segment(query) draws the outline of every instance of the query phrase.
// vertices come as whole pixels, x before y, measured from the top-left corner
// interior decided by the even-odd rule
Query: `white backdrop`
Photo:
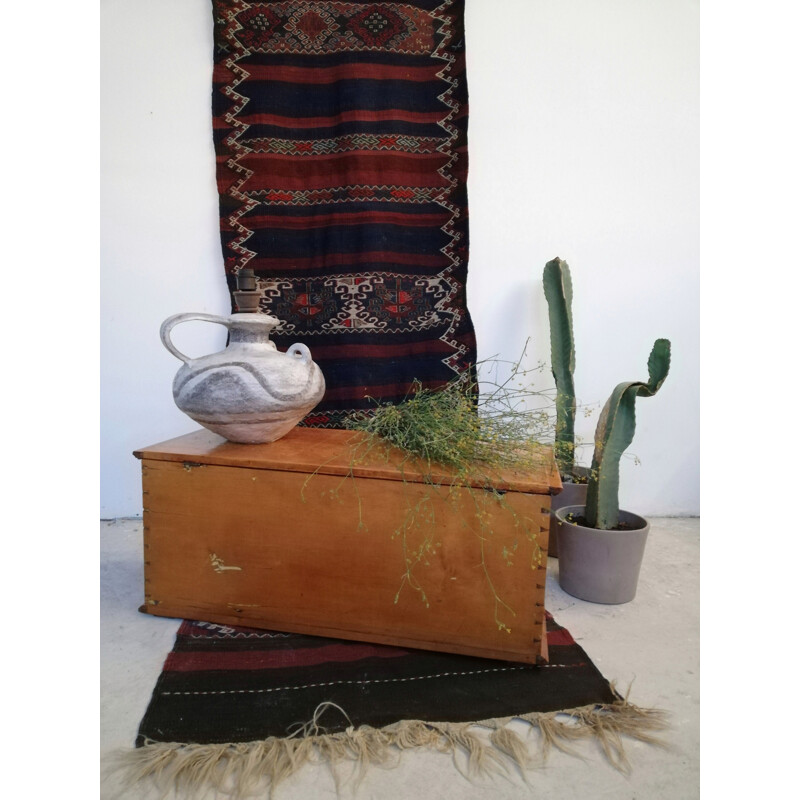
[[[578,433],[590,442],[600,405],[619,381],[646,379],[646,360],[655,337],[672,339],[673,361],[670,375],[657,397],[637,401],[637,435],[622,465],[621,505],[644,515],[699,514],[699,392],[698,1],[692,0],[465,0],[470,114],[470,200],[471,244],[468,301],[478,337],[479,356],[516,359],[530,336],[530,362],[549,361],[547,314],[540,278],[545,262],[557,255],[570,262],[575,287],[576,385],[580,401],[595,408],[594,416],[578,421]],[[180,364],[162,348],[157,334],[161,320],[178,311],[229,312],[219,239],[211,124],[212,16],[210,0],[102,0],[102,104],[101,517],[141,515],[139,465],[131,451],[197,428],[172,404],[171,381]],[[193,356],[224,346],[224,330],[192,322],[175,330],[176,346]],[[536,385],[551,386],[548,373]]]

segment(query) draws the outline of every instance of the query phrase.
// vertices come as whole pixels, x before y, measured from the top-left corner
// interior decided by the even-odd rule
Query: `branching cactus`
[[[570,478],[574,471],[575,441],[575,420],[576,404],[574,384],[575,353],[572,318],[572,283],[568,263],[557,257],[545,265],[543,277],[543,286],[549,309],[551,352],[551,366],[556,385],[556,408],[555,457],[562,477]]]
[[[588,487],[585,513],[587,526],[607,530],[617,528],[619,520],[619,469],[621,455],[632,442],[635,431],[635,403],[637,396],[650,397],[658,391],[667,376],[670,365],[671,344],[669,340],[657,339],[653,347],[648,362],[649,382],[624,382],[616,387],[602,410],[595,433],[595,447]]]

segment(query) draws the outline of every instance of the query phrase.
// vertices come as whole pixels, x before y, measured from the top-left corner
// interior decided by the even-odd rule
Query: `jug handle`
[[[229,318],[219,316],[211,314],[190,312],[176,314],[166,319],[162,324],[160,330],[160,337],[163,344],[170,353],[183,362],[187,364],[193,360],[182,353],[176,348],[172,342],[170,334],[173,328],[178,324],[189,321],[204,321],[224,325],[222,326],[229,327],[230,322]]]
[[[299,359],[302,364],[308,364],[312,359],[309,349],[305,344],[299,343],[295,343],[287,349],[286,354]]]

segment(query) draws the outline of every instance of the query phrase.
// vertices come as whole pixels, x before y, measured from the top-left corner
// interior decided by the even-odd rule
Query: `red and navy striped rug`
[[[412,0],[408,2],[245,2],[241,0],[213,0],[215,40],[212,108],[224,262],[230,289],[243,266],[255,270],[262,309],[283,322],[273,339],[281,350],[299,340],[308,345],[326,377],[327,393],[305,424],[337,428],[349,412],[371,406],[367,396],[386,403],[403,400],[415,378],[430,388],[441,386],[475,364],[475,337],[466,302],[468,248],[467,163],[467,92],[463,21],[465,0]]]
[[[291,736],[299,725],[311,721],[321,704],[336,704],[347,716],[331,710],[319,722],[329,734],[364,725],[379,728],[406,720],[457,723],[510,717],[538,712],[551,712],[614,703],[620,699],[572,636],[548,614],[549,663],[539,666],[198,622],[183,621],[173,650],[167,658],[139,730],[137,746],[158,741],[202,744],[248,742]]]

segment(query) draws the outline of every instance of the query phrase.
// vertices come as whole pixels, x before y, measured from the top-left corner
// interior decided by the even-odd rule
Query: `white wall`
[[[470,211],[472,243],[468,295],[481,357],[517,358],[530,336],[530,363],[549,359],[546,306],[540,285],[543,263],[557,255],[570,261],[575,286],[576,384],[581,402],[598,408],[618,381],[646,379],[646,360],[655,337],[666,336],[673,341],[672,373],[656,398],[638,400],[636,437],[622,468],[621,505],[647,515],[699,513],[698,1],[694,0],[466,0],[468,72],[470,91]],[[139,465],[131,450],[193,430],[197,426],[174,407],[170,383],[179,363],[162,348],[157,334],[161,320],[178,311],[228,312],[219,236],[210,109],[212,30],[211,0],[102,0],[102,414],[101,517],[140,515]],[[195,355],[223,347],[223,329],[193,322],[175,330],[177,347]],[[597,412],[579,423],[579,434],[591,441]],[[543,389],[553,384],[547,373],[539,381]]]

